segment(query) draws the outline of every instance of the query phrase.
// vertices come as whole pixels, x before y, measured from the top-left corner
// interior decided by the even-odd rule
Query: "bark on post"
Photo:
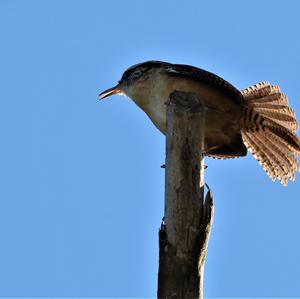
[[[159,234],[160,253],[159,258],[158,291],[158,298],[203,298],[203,271],[207,246],[213,215],[213,203],[210,190],[207,194],[204,201],[204,181],[203,177],[204,169],[202,151],[204,138],[205,112],[198,97],[192,93],[175,91],[171,94],[167,107],[166,162],[165,197],[165,216]]]

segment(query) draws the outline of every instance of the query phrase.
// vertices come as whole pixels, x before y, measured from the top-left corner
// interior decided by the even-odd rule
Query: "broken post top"
[[[180,111],[185,112],[195,113],[200,112],[204,112],[204,107],[199,96],[194,93],[191,92],[175,91],[170,94],[170,96],[167,105],[169,105],[173,103],[176,107],[177,105],[176,113],[180,113]]]

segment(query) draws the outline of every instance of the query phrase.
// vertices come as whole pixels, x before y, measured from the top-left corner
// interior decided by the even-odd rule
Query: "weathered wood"
[[[165,196],[165,216],[159,234],[160,249],[158,283],[158,298],[203,298],[203,274],[206,251],[213,217],[213,203],[210,190],[204,201],[204,163],[202,155],[202,151],[204,140],[205,112],[200,100],[195,94],[176,91],[170,95],[170,99],[167,105],[166,163]]]

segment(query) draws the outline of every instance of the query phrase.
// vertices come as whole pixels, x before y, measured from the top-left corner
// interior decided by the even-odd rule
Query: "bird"
[[[185,64],[174,64],[167,62],[153,60],[136,64],[128,68],[123,74],[117,85],[98,94],[101,100],[116,94],[121,94],[128,97],[147,114],[153,123],[162,133],[166,134],[167,121],[166,116],[166,103],[171,93],[175,91],[191,92],[199,96],[206,111],[205,115],[204,146],[203,152],[205,156],[220,159],[236,158],[246,156],[249,151],[259,163],[267,174],[273,181],[277,180],[285,187],[289,181],[294,181],[296,174],[300,169],[298,159],[300,155],[300,140],[296,133],[298,125],[294,111],[290,108],[287,96],[281,92],[280,87],[265,81],[240,90],[219,76],[203,69]]]

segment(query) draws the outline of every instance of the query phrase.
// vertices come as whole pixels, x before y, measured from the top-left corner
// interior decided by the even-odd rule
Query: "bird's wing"
[[[166,71],[169,75],[178,76],[182,76],[190,78],[199,81],[204,82],[221,90],[225,93],[230,95],[236,103],[238,105],[243,105],[245,104],[242,93],[232,85],[228,82],[220,77],[212,73],[199,68],[194,67],[189,65],[175,64],[169,64],[171,65],[166,67]]]

